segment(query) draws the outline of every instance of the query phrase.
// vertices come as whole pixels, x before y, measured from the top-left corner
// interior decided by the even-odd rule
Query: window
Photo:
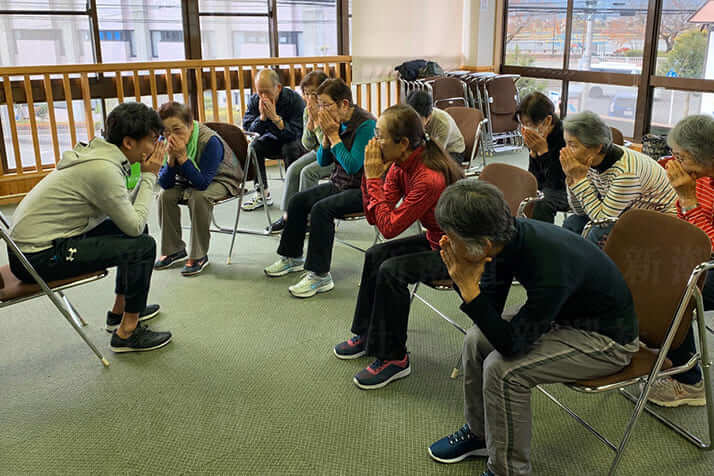
[[[610,0],[575,0],[574,5],[572,35],[570,46],[570,69],[614,73],[639,74],[642,66],[646,20],[648,4],[647,0],[614,1]]]
[[[710,73],[705,77],[706,65],[711,62],[714,67],[714,62],[707,60],[707,55],[709,40],[708,25],[714,22],[714,12],[706,9],[698,10],[702,4],[702,0],[663,0],[663,10],[660,25],[660,30],[657,53],[656,75],[671,77],[698,78],[714,78],[714,74]]]
[[[182,28],[181,5],[180,0],[164,0],[153,2],[146,0],[135,0],[131,2],[124,0],[97,0],[97,11],[99,23],[102,61],[106,63],[158,60],[162,61],[185,59]]]
[[[333,56],[337,54],[337,23],[336,0],[278,0],[279,57],[308,56]]]
[[[245,1],[199,0],[202,57],[207,59],[228,58],[270,57],[268,1]]]
[[[23,66],[53,64],[91,63],[95,60],[88,33],[89,29],[89,17],[82,15],[54,15],[50,17],[42,15],[1,15],[0,20],[0,31],[10,32],[8,49],[0,48],[0,66]]]
[[[505,47],[505,64],[511,65],[556,68],[562,68],[563,60],[565,36],[565,24],[567,5],[567,0],[509,0],[508,5],[508,21],[506,26]]]
[[[563,103],[565,114],[588,109],[597,113],[609,124],[620,129],[627,136],[638,138],[650,130],[663,132],[687,115],[701,113],[714,114],[714,48],[712,41],[714,30],[714,2],[708,0],[573,0],[569,11],[566,0],[506,0],[506,26],[503,39],[503,73],[520,74],[519,89],[531,89],[544,81],[558,82],[568,87],[568,98],[561,98],[559,92],[548,92]],[[657,58],[653,63],[644,61],[649,53]],[[658,31],[658,37],[647,38],[648,31]],[[698,82],[687,81],[680,78],[706,80]],[[658,24],[659,28],[648,25],[648,20]],[[535,71],[528,66],[544,68]],[[564,57],[568,58],[567,64],[562,64]]]

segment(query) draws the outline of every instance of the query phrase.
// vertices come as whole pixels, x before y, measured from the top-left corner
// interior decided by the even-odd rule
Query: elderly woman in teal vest
[[[166,160],[159,173],[158,182],[162,189],[159,198],[159,219],[161,230],[161,255],[154,265],[155,269],[164,269],[188,258],[181,272],[185,276],[192,276],[200,273],[208,265],[209,231],[214,201],[238,193],[240,177],[240,167],[232,150],[216,132],[194,120],[188,107],[176,102],[167,102],[158,109],[164,126],[164,135],[168,141],[169,147]],[[179,202],[188,204],[191,218],[191,235],[189,254],[182,238],[181,218]]]

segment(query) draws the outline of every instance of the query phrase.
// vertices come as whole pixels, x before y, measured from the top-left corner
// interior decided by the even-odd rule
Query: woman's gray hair
[[[603,148],[609,147],[612,142],[612,134],[609,126],[606,125],[598,115],[590,111],[583,111],[583,112],[567,116],[563,123],[563,127],[565,132],[576,137],[581,143],[587,147],[592,147],[603,146]]]
[[[460,180],[446,188],[439,199],[435,209],[435,215],[441,229],[449,234],[453,234],[464,240],[472,255],[483,255],[483,248],[488,240],[495,244],[503,244],[511,240],[515,232],[514,221],[508,204],[505,200],[501,191],[496,187],[488,183],[472,178]]]
[[[676,146],[688,152],[697,163],[706,167],[710,167],[714,166],[714,117],[707,115],[693,115],[685,118],[678,122],[675,126],[669,133],[667,137],[667,142],[670,147]]]

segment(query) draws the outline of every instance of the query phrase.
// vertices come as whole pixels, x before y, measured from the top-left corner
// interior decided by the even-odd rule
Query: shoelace
[[[377,371],[382,367],[384,366],[384,361],[380,359],[377,359],[368,366],[375,371]]]
[[[453,445],[461,441],[464,441],[472,438],[473,436],[468,425],[465,425],[458,430],[458,431],[453,434],[448,436],[449,445]]]

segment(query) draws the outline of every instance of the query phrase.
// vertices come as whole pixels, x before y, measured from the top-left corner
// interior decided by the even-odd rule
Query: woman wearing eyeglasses
[[[537,178],[538,188],[544,193],[544,200],[537,202],[534,207],[532,218],[542,221],[553,223],[557,211],[567,211],[569,208],[565,183],[565,178],[560,161],[560,150],[565,147],[562,124],[555,112],[553,103],[543,94],[535,92],[525,97],[521,102],[516,114],[522,125],[521,130],[525,144],[529,151],[529,165],[528,170]]]
[[[319,180],[330,176],[334,168],[334,163],[323,166],[316,162],[317,150],[325,137],[318,120],[319,108],[316,90],[328,77],[323,71],[312,71],[305,76],[300,84],[301,93],[306,103],[303,118],[303,127],[302,144],[308,152],[290,165],[286,172],[281,208],[283,212],[282,216],[272,224],[269,228],[272,233],[280,233],[285,227],[288,205],[293,196],[300,191],[304,191],[317,185]]]
[[[407,328],[410,304],[408,284],[448,280],[449,274],[441,258],[439,242],[443,235],[434,215],[435,206],[444,189],[464,176],[462,169],[442,148],[437,142],[425,134],[421,118],[411,106],[397,105],[389,108],[380,116],[375,137],[367,147],[363,191],[367,220],[378,228],[385,238],[395,238],[417,221],[426,229],[424,233],[375,245],[366,251],[358,298],[351,329],[355,336],[335,346],[334,353],[339,359],[354,359],[367,354],[376,358],[374,362],[354,376],[353,381],[361,389],[377,389],[410,374],[409,357],[406,350]]]
[[[307,271],[298,283],[288,288],[290,293],[296,297],[307,298],[319,293],[330,291],[334,286],[330,271],[335,228],[334,219],[345,215],[362,212],[362,194],[360,188],[362,179],[365,147],[374,134],[376,119],[367,111],[353,104],[351,90],[342,79],[330,79],[323,82],[317,89],[319,111],[318,123],[324,134],[323,140],[316,153],[317,164],[324,166],[335,163],[329,182],[298,193],[288,203],[286,224],[282,234],[278,251],[280,259],[263,270],[268,277],[280,277],[292,272]],[[309,216],[310,223],[310,235],[307,254],[303,259],[303,251]]]

